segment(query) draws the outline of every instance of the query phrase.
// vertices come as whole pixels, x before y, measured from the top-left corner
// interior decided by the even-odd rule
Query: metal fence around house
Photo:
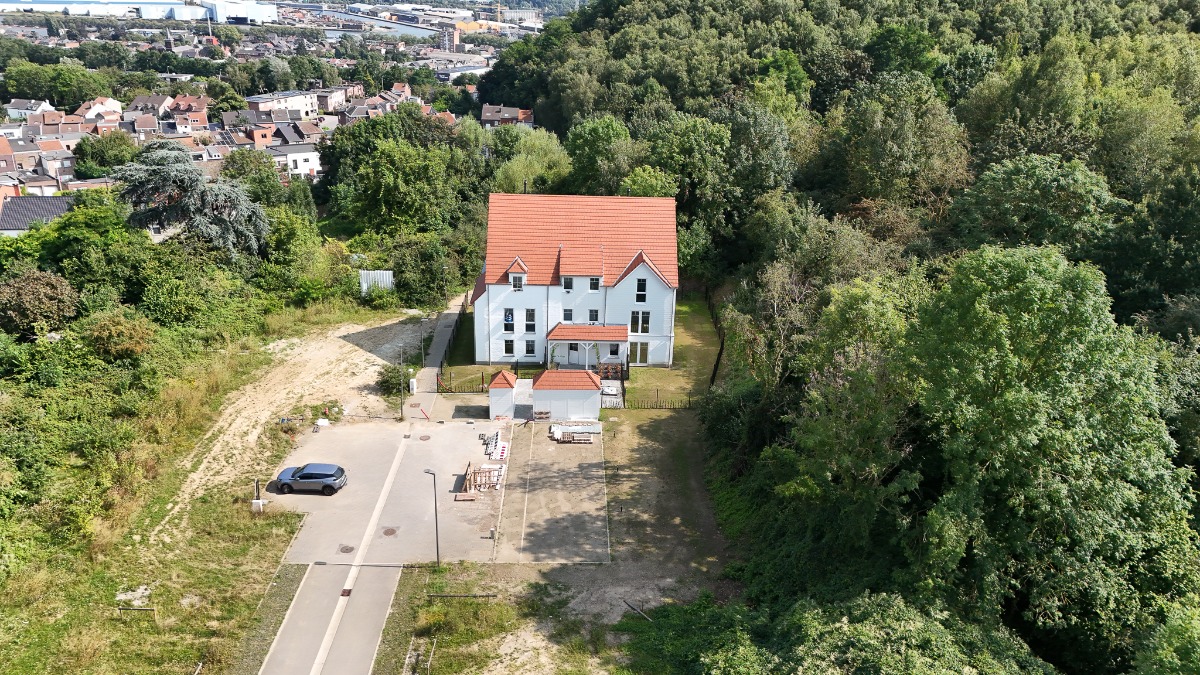
[[[624,409],[668,409],[672,410],[681,409],[689,409],[693,408],[694,400],[691,396],[686,398],[666,399],[657,398],[655,399],[639,399],[625,398],[624,405]]]

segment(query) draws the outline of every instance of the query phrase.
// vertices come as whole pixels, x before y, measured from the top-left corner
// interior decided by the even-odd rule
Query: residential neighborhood
[[[300,179],[318,182],[324,173],[320,163],[319,145],[338,128],[387,114],[406,104],[415,104],[424,115],[454,126],[464,114],[474,117],[487,129],[511,123],[535,127],[533,110],[479,104],[474,81],[487,70],[497,51],[493,47],[479,48],[468,43],[470,31],[489,32],[495,26],[471,23],[463,10],[439,13],[430,8],[404,5],[393,12],[428,11],[415,20],[438,34],[427,43],[361,43],[355,50],[378,44],[391,44],[382,53],[408,59],[380,63],[399,72],[428,73],[410,80],[434,83],[436,87],[395,80],[382,87],[337,77],[339,71],[353,78],[358,61],[337,57],[347,46],[344,36],[321,43],[292,35],[241,36],[235,45],[185,30],[140,30],[140,40],[112,41],[99,29],[68,39],[48,35],[48,29],[10,25],[0,26],[0,38],[15,36],[47,48],[68,50],[92,44],[131,50],[135,62],[148,56],[203,60],[207,56],[224,58],[226,63],[247,68],[281,62],[309,53],[334,79],[285,80],[309,85],[216,100],[217,92],[228,92],[228,87],[210,77],[197,80],[189,74],[160,73],[154,89],[124,96],[100,95],[63,107],[45,99],[13,97],[3,103],[7,121],[0,125],[0,195],[50,196],[112,184],[91,165],[80,168],[76,150],[83,139],[124,133],[139,147],[155,140],[172,140],[184,145],[207,176],[218,176],[221,164],[235,149],[251,148],[268,152],[285,180]],[[35,221],[18,224],[26,210],[12,214],[4,234],[18,234]],[[316,16],[299,7],[283,12],[297,25]],[[384,6],[369,9],[358,7],[355,12],[376,16]],[[458,97],[453,111],[447,109],[446,91]],[[430,91],[441,98],[426,101]]]

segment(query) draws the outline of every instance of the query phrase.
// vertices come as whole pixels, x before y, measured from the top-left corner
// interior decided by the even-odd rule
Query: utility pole
[[[434,507],[435,519],[435,546],[437,566],[440,570],[440,535],[438,527],[437,489],[436,484],[436,473],[430,469],[425,469],[424,473],[431,475],[433,479]]]

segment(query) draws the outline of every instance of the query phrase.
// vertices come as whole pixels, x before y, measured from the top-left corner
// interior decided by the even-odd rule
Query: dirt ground
[[[270,424],[298,404],[335,400],[341,403],[346,417],[395,416],[373,389],[378,367],[399,357],[401,351],[420,350],[423,337],[434,329],[437,322],[423,318],[415,309],[405,317],[374,326],[347,324],[301,339],[281,340],[268,346],[276,360],[257,380],[231,395],[210,432],[183,463],[195,466],[164,519],[150,533],[150,542],[166,545],[181,539],[188,526],[188,512],[185,507],[208,489],[248,475],[264,475],[271,470],[266,457],[254,452],[260,435]]]
[[[535,583],[549,583],[566,600],[563,615],[547,620],[526,621],[516,630],[496,638],[487,648],[497,656],[482,672],[524,675],[553,672],[564,663],[572,663],[571,672],[607,673],[610,667],[594,656],[581,658],[559,635],[563,619],[581,621],[590,626],[610,626],[630,611],[624,601],[648,610],[666,602],[688,602],[707,589],[723,601],[731,597],[737,589],[719,575],[728,558],[727,545],[718,530],[703,482],[703,452],[698,421],[693,411],[648,410],[644,411],[606,411],[604,435],[612,562],[604,565],[498,564],[487,569],[488,584],[500,590],[503,596],[520,597]],[[619,642],[620,636],[608,635],[609,645]]]

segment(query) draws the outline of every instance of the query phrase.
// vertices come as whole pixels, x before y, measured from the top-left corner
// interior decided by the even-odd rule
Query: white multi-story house
[[[472,294],[477,363],[554,363],[584,367],[612,364],[671,366],[673,356],[675,307],[678,279],[675,201],[670,198],[571,196],[493,193],[490,197],[485,265]]]

